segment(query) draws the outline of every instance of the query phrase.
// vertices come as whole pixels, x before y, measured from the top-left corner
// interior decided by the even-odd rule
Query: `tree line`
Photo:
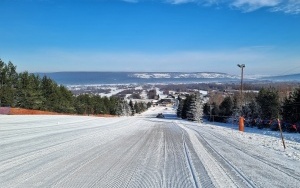
[[[16,66],[10,61],[7,64],[0,59],[0,107],[15,107],[38,110],[42,110],[61,113],[78,114],[94,114],[129,115],[133,115],[136,113],[140,113],[146,110],[150,105],[141,102],[132,104],[128,103],[122,99],[117,97],[102,97],[98,95],[86,94],[75,96],[64,86],[58,84],[47,76],[40,77],[39,75],[26,72],[17,73]]]
[[[264,120],[268,119],[269,120],[276,119],[278,118],[290,123],[295,123],[300,121],[300,88],[295,88],[290,92],[288,92],[284,95],[281,94],[280,90],[273,87],[268,87],[266,88],[261,88],[258,93],[252,92],[243,94],[243,98],[239,93],[235,93],[232,95],[222,96],[221,99],[217,97],[211,97],[209,102],[205,103],[203,109],[204,115],[209,119],[213,117],[215,121],[224,122],[228,117],[232,116],[241,115],[248,119],[252,119],[259,118]]]

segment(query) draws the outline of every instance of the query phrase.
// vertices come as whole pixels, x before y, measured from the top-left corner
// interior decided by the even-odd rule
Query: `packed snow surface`
[[[97,117],[69,116],[0,116],[0,187],[121,187],[168,187],[172,188],[177,187],[278,187],[300,187],[300,147],[298,134],[285,134],[287,148],[284,150],[278,133],[245,128],[245,132],[239,132],[236,125],[207,123],[195,123],[177,119],[174,110],[170,108],[155,107],[142,114],[132,117],[101,118]],[[157,113],[164,113],[165,119],[156,118]]]

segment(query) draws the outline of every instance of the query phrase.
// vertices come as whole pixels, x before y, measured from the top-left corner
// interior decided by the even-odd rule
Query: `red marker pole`
[[[244,131],[244,117],[241,116],[239,119],[239,131],[245,132]]]

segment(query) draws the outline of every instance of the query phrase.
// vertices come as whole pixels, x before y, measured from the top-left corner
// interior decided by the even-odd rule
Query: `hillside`
[[[220,78],[235,79],[239,78],[237,76],[224,73],[210,72],[144,72],[138,73],[129,73],[129,76],[138,78],[147,79],[153,78],[158,79],[164,78],[175,79],[186,78],[184,79],[193,78],[204,78],[209,79]]]
[[[157,83],[175,83],[179,82],[184,83],[193,82],[214,81],[218,81],[222,82],[230,80],[235,80],[239,79],[239,76],[224,73],[210,72],[55,72],[51,73],[35,73],[41,77],[45,76],[49,77],[57,82],[57,83],[67,85],[84,85],[107,84],[134,84]]]
[[[264,77],[260,78],[263,79],[275,81],[281,81],[296,82],[300,82],[300,74],[291,74],[290,75],[286,75],[274,76]]]

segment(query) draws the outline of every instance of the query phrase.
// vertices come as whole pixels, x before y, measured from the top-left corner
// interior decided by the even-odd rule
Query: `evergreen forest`
[[[6,107],[23,108],[37,110],[41,110],[53,112],[72,114],[83,114],[88,115],[107,114],[123,116],[124,115],[133,115],[136,113],[140,113],[146,110],[151,105],[140,102],[140,103],[127,102],[117,97],[102,97],[98,95],[87,94],[83,94],[76,96],[64,86],[58,84],[54,81],[46,76],[41,77],[38,75],[32,73],[24,72],[18,73],[15,65],[11,62],[5,63],[0,58],[0,107]]]
[[[298,87],[293,88],[291,91],[283,91],[279,88],[271,87],[265,87],[261,88],[258,92],[248,92],[243,93],[243,98],[239,92],[229,94],[215,94],[214,96],[210,96],[210,98],[208,102],[204,104],[203,109],[204,116],[210,121],[225,122],[229,119],[234,117],[237,121],[237,117],[241,115],[245,118],[247,124],[251,125],[257,125],[262,124],[266,127],[270,127],[270,123],[268,126],[262,121],[273,120],[281,119],[283,123],[290,124],[300,123],[300,88]],[[258,120],[261,122],[254,122]]]

